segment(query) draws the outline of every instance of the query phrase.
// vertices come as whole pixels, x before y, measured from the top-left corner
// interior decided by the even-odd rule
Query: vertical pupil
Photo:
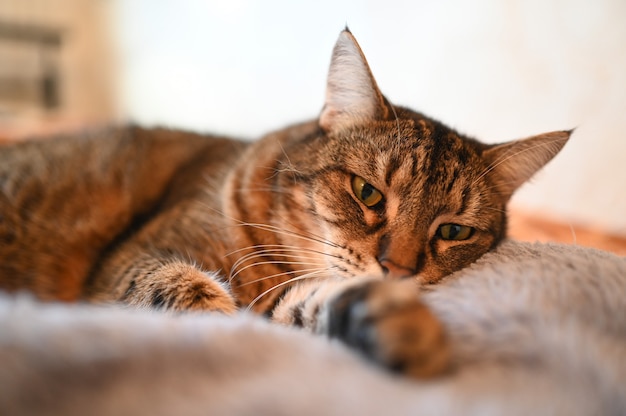
[[[449,238],[454,240],[459,233],[460,231],[460,226],[455,224],[451,224],[453,225],[450,225],[449,234]]]
[[[373,188],[370,184],[366,183],[363,187],[361,192],[361,196],[362,200],[366,200],[371,196],[373,192]]]

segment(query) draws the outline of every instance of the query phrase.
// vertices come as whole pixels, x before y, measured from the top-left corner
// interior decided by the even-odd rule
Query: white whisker
[[[304,257],[303,254],[313,254],[340,259],[343,257],[334,254],[317,250],[304,247],[281,245],[255,245],[236,250],[225,255],[228,256],[245,251],[251,250],[251,252],[239,258],[233,266],[234,267],[245,260],[258,254],[267,254],[271,255],[271,253],[283,254],[288,253],[297,253],[291,256]],[[316,255],[315,258],[319,258]]]
[[[277,273],[275,274],[256,279],[250,281],[242,284],[239,286],[245,286],[256,283],[262,281],[270,279],[287,275],[292,274],[295,272],[293,271],[287,271],[285,272]],[[317,268],[305,269],[301,269],[296,272],[301,273],[305,273],[307,274],[313,272],[320,271],[326,271],[329,269],[326,267],[324,268]]]
[[[278,257],[289,258],[295,260],[315,260],[319,261],[321,259],[317,256],[305,256],[297,254],[287,254],[290,253],[299,253],[295,250],[262,250],[247,254],[236,261],[231,268],[231,272],[244,263],[251,260],[260,258],[265,257]]]
[[[517,183],[514,181],[501,181],[503,182],[499,182],[498,185],[489,186],[484,188],[485,189],[481,189],[481,191],[491,191],[495,193],[498,193],[498,188],[499,188],[503,185],[513,185]]]
[[[393,105],[391,103],[390,105],[391,109],[394,115],[395,121],[396,121],[397,133],[397,139],[400,140],[401,138],[401,130],[399,118],[395,109]]]
[[[343,248],[340,246],[330,241],[324,239],[313,237],[309,237],[299,233],[290,230],[282,229],[272,225],[254,223],[240,222],[239,226],[248,226],[271,232],[278,234],[286,235],[302,239],[306,241],[324,244],[336,248]]]
[[[337,248],[343,248],[343,247],[324,238],[308,232],[309,236],[303,234],[292,230],[283,229],[269,224],[253,223],[245,222],[227,215],[223,212],[207,205],[205,207],[230,220],[236,223],[237,226],[248,226],[275,233],[299,238],[308,241],[322,244]]]
[[[224,256],[231,256],[235,254],[239,253],[243,251],[263,249],[266,250],[272,249],[276,249],[281,252],[290,250],[296,252],[300,252],[304,251],[313,253],[326,255],[327,253],[305,247],[294,246],[278,244],[259,244],[245,247],[229,252]]]
[[[256,303],[263,297],[275,290],[288,284],[298,281],[305,280],[317,275],[330,271],[330,269],[326,270],[320,270],[304,274],[304,275],[293,278],[286,281],[278,284],[263,292],[251,301],[249,305],[246,308],[246,312],[249,312]]]
[[[238,275],[245,270],[250,268],[259,266],[264,265],[278,264],[283,265],[309,266],[325,266],[325,264],[305,262],[287,261],[271,260],[273,261],[266,261],[253,263],[245,266],[241,268],[229,277],[229,281],[231,281]]]
[[[280,169],[276,169],[277,173],[281,173],[286,172],[292,173],[292,177],[294,185],[295,184],[297,184],[297,176],[300,172],[295,167],[292,163],[290,159],[281,142],[277,140],[277,142],[287,162],[285,163],[281,161],[279,161],[284,168]]]
[[[577,237],[575,229],[572,223],[570,222],[568,222],[569,227],[572,235],[572,244],[577,244]]]

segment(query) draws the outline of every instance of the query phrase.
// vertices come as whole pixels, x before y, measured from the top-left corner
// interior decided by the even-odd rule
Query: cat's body
[[[215,310],[229,313],[246,306],[277,321],[299,325],[340,338],[386,365],[417,375],[435,374],[447,366],[447,348],[443,331],[436,320],[418,300],[415,280],[429,284],[472,263],[503,240],[506,228],[505,206],[512,193],[560,150],[570,133],[557,132],[496,146],[483,145],[409,109],[393,106],[381,95],[353,35],[344,30],[336,44],[329,75],[326,103],[319,119],[281,130],[253,143],[165,130],[147,130],[135,127],[103,130],[86,136],[17,144],[0,149],[0,287],[10,291],[29,289],[43,299],[112,301],[171,310]],[[394,336],[405,331],[420,334],[411,338]]]

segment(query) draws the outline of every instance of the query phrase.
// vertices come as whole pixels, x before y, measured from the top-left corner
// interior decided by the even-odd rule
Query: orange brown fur
[[[12,292],[25,288],[45,300],[120,302],[141,307],[232,312],[242,306],[275,316],[277,321],[300,322],[302,317],[285,317],[285,310],[302,315],[306,302],[314,298],[333,311],[332,302],[342,296],[336,289],[322,300],[310,295],[323,286],[365,277],[396,279],[409,276],[422,283],[433,283],[473,262],[500,242],[506,231],[505,206],[513,191],[555,155],[569,137],[569,132],[556,132],[498,146],[486,146],[412,110],[392,105],[380,93],[354,37],[343,31],[335,49],[329,75],[327,101],[319,119],[279,130],[253,142],[160,129],[112,128],[75,136],[3,146],[0,150],[0,287]],[[412,329],[411,320],[419,320],[418,329],[436,335],[440,329],[418,303],[409,302],[403,310],[411,311],[399,318]],[[351,187],[356,175],[384,196],[375,206],[366,206]],[[472,228],[467,238],[456,240],[441,236],[441,226],[451,224]],[[381,311],[380,329],[383,339],[394,339],[385,328],[404,327],[403,323],[386,321]],[[413,359],[404,346],[394,346],[392,341],[379,347],[382,355],[388,346],[409,361]],[[409,365],[411,374],[431,374],[428,365],[416,369]],[[307,287],[310,293],[291,289]]]

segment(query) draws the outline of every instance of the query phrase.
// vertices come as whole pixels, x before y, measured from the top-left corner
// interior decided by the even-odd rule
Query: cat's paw
[[[237,308],[233,298],[216,278],[186,263],[173,262],[164,265],[144,276],[139,277],[133,281],[121,300],[131,305],[178,312],[191,311],[213,311],[231,314],[235,312]]]
[[[410,376],[422,378],[435,376],[444,373],[449,367],[450,361],[449,346],[441,323],[419,299],[418,288],[415,282],[406,281],[370,281],[348,288],[338,295],[330,304],[327,323],[329,335],[338,338],[350,346],[362,352],[365,356],[390,369]]]

